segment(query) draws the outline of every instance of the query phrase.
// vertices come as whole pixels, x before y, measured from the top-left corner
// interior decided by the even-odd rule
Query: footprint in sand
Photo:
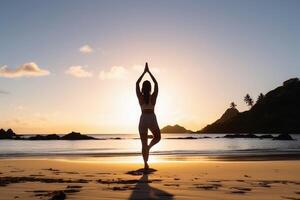
[[[247,192],[243,191],[231,191],[232,194],[245,194]]]
[[[218,188],[224,186],[221,184],[193,184],[196,185],[196,188],[206,190],[215,190],[220,189]]]
[[[229,189],[233,189],[234,190],[230,192],[233,194],[246,194],[244,193],[249,192],[253,189],[250,188],[242,187],[232,187]]]
[[[172,186],[179,187],[181,185],[177,184],[164,184],[164,186]]]

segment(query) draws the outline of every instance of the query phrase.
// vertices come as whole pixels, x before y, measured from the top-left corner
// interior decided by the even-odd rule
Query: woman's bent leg
[[[150,143],[149,146],[149,150],[156,144],[161,140],[161,133],[159,128],[154,128],[156,129],[151,129],[153,130],[150,129],[152,133],[153,134],[153,138]]]
[[[156,115],[154,114],[152,115],[152,119],[150,125],[150,127],[149,128],[153,135],[153,139],[151,141],[149,145],[149,150],[156,144],[161,140],[161,133],[157,122]]]

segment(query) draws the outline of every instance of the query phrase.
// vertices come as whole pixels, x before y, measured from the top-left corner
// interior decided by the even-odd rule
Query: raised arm
[[[147,70],[151,78],[154,83],[154,91],[152,95],[156,98],[158,94],[158,85],[157,81],[153,75],[150,71],[146,62],[147,68]]]
[[[140,83],[142,79],[146,72],[145,69],[144,71],[138,79],[136,83],[136,94],[139,100],[140,100],[140,99],[142,95],[141,91],[140,90]]]

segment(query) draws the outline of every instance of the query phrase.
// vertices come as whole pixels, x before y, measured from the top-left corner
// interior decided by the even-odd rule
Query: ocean
[[[183,159],[188,157],[223,156],[252,156],[263,155],[267,156],[272,155],[300,155],[300,134],[290,134],[296,140],[288,141],[281,141],[269,139],[243,138],[227,139],[229,138],[215,138],[224,136],[224,134],[162,134],[162,140],[155,146],[151,150],[151,155],[173,157],[173,159]],[[96,134],[90,135],[100,140],[79,140],[75,141],[57,140],[34,141],[24,140],[0,140],[0,158],[10,158],[19,157],[38,156],[42,157],[61,156],[107,157],[122,157],[139,156],[141,151],[141,143],[138,134]],[[180,137],[190,137],[190,136],[202,139],[177,139]],[[212,138],[201,138],[206,136]]]

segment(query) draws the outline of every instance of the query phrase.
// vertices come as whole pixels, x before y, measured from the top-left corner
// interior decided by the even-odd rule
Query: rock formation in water
[[[17,136],[12,129],[8,129],[6,132],[4,129],[0,129],[0,139],[15,139]]]
[[[97,138],[95,138],[90,136],[84,135],[78,132],[72,132],[70,133],[65,135],[60,138],[60,139],[65,140],[92,140]]]
[[[170,125],[166,126],[165,127],[161,129],[161,133],[193,133],[193,131],[189,130],[188,130],[185,128],[177,124],[173,126]]]
[[[38,135],[29,137],[28,140],[59,140],[60,138],[61,137],[56,134],[50,134],[48,135]]]
[[[0,139],[7,139],[26,140],[97,140],[97,138],[96,138],[76,132],[72,132],[61,137],[60,136],[56,134],[40,135],[39,134],[34,136],[27,137],[21,136],[23,135],[18,135],[15,133],[14,133],[12,129],[8,129],[6,132],[4,129],[0,129]]]

